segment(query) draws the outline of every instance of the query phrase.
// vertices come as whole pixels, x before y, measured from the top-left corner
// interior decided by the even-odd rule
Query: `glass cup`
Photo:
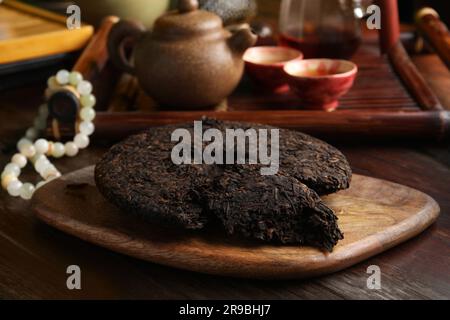
[[[349,0],[283,0],[281,4],[280,19],[280,45],[294,48],[303,52],[305,59],[316,58],[348,59],[352,57],[359,47],[362,40],[362,36],[360,20],[364,15],[364,6],[370,1],[364,0]]]

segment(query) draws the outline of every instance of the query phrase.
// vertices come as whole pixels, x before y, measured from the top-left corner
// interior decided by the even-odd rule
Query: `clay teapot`
[[[244,64],[242,57],[246,49],[254,45],[257,38],[247,26],[232,32],[224,28],[220,17],[212,13],[198,9],[198,0],[180,0],[178,4],[178,10],[172,11],[160,17],[156,22],[152,32],[146,30],[140,23],[124,20],[117,23],[111,30],[108,42],[108,50],[111,58],[115,65],[124,71],[135,75],[145,92],[163,106],[194,109],[205,108],[219,104],[235,89],[243,74]],[[132,51],[131,59],[127,59],[126,51],[127,45],[131,45]]]

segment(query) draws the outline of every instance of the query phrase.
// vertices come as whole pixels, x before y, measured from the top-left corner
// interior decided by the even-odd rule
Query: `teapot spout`
[[[232,51],[241,56],[244,54],[247,49],[255,45],[257,41],[257,36],[253,33],[248,25],[244,25],[234,29],[235,30],[230,30],[232,34],[228,41],[230,47]]]

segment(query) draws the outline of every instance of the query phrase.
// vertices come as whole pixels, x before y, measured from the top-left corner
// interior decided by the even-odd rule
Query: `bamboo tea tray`
[[[440,210],[438,204],[431,198],[425,194],[405,186],[363,176],[355,175],[350,189],[324,198],[325,202],[334,209],[339,218],[339,225],[345,236],[344,240],[340,241],[332,253],[325,253],[310,247],[286,246],[276,246],[238,239],[231,239],[220,230],[194,233],[162,227],[121,212],[104,199],[96,188],[93,177],[94,167],[88,167],[64,176],[39,189],[33,197],[32,207],[38,218],[57,229],[92,243],[129,256],[164,265],[204,273],[225,276],[266,279],[285,278],[304,278],[328,274],[344,269],[395,246],[419,234],[436,221]]]
[[[381,56],[377,36],[366,40],[354,59],[360,70],[354,87],[341,101],[341,106],[336,112],[314,111],[306,110],[301,107],[297,98],[291,93],[277,95],[259,90],[245,77],[238,88],[226,102],[213,110],[203,111],[161,110],[139,87],[137,80],[130,75],[122,74],[110,64],[106,48],[106,42],[110,28],[119,20],[112,17],[105,21],[102,27],[85,51],[74,68],[82,73],[93,82],[97,99],[96,136],[109,139],[120,139],[149,127],[197,120],[204,116],[225,120],[253,122],[300,130],[318,137],[340,139],[415,139],[440,140],[448,138],[450,130],[450,113],[444,109],[421,75],[410,60],[400,41],[388,49],[388,54]],[[61,123],[57,117],[49,123],[48,135],[57,138],[74,136],[75,123]],[[69,96],[64,105],[74,100]]]
[[[86,46],[93,34],[93,27],[88,25],[81,25],[80,29],[69,30],[66,25],[66,21],[67,17],[13,0],[0,1],[0,64],[9,64],[32,59],[39,58],[80,50]]]

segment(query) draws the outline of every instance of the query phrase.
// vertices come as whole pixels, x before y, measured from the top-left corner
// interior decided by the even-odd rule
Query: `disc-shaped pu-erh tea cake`
[[[328,194],[348,187],[351,179],[351,170],[345,157],[336,149],[321,141],[300,133],[287,130],[280,130],[280,167],[276,176],[262,176],[259,170],[263,165],[221,164],[175,164],[171,158],[172,150],[178,142],[171,142],[172,134],[176,129],[185,129],[195,136],[194,123],[148,129],[150,130],[131,137],[113,147],[101,160],[96,167],[95,174],[96,183],[100,191],[107,199],[125,212],[139,215],[148,220],[172,224],[188,229],[203,229],[211,222],[220,223],[228,233],[241,235],[265,241],[314,246],[330,251],[342,236],[337,225],[337,219],[332,210],[321,201],[317,193]],[[203,123],[203,131],[214,128],[225,135],[226,129],[274,129],[266,126],[241,123],[233,123],[206,119]],[[209,144],[202,140],[203,148]]]

